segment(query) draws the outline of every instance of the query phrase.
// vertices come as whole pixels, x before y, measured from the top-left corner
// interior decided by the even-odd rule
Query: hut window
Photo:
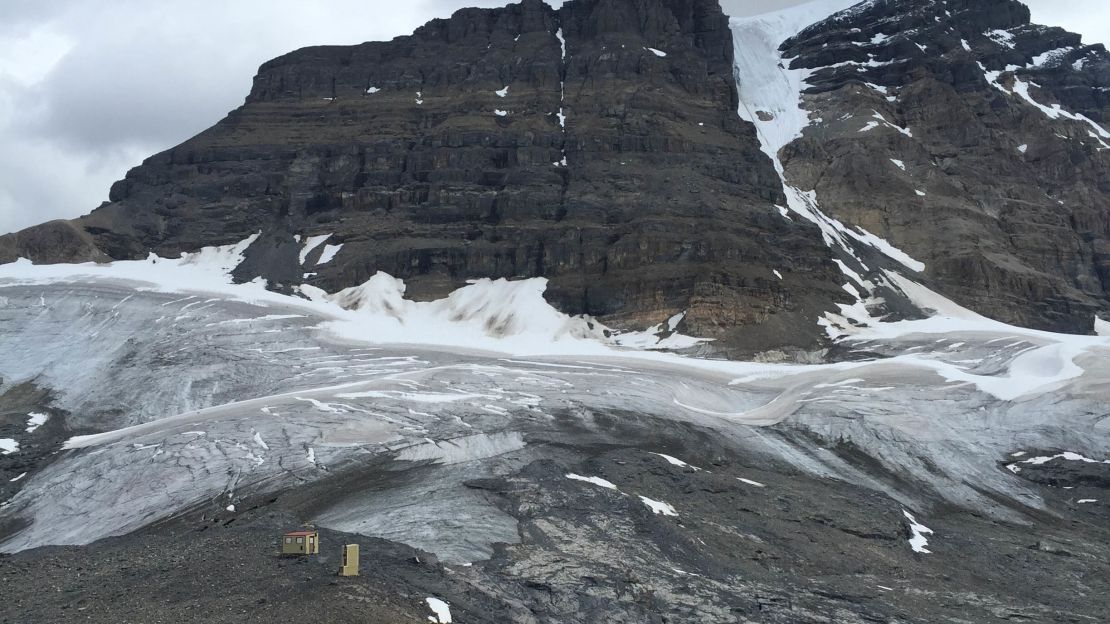
[[[298,537],[297,539],[297,543],[299,544],[303,543],[303,539],[302,537]]]
[[[286,543],[292,543],[292,538],[286,537],[285,540]]]

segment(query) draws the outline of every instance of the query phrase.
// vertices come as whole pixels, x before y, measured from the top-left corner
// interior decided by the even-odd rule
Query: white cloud
[[[1047,25],[1060,26],[1070,31],[1083,34],[1085,44],[1099,43],[1110,44],[1110,4],[1104,0],[1068,0],[1064,3],[1059,0],[1025,0],[1025,4],[1030,8],[1033,22]]]
[[[122,0],[100,2],[5,0],[0,12],[0,233],[56,218],[69,218],[86,213],[107,198],[109,185],[146,156],[162,151],[205,129],[243,102],[258,66],[273,57],[307,45],[362,43],[406,34],[433,17],[445,16],[465,3],[448,0],[330,0],[322,3],[293,0],[196,0],[184,4]],[[491,7],[505,2],[485,2]]]
[[[324,44],[352,44],[406,34],[433,17],[445,17],[462,6],[503,6],[507,0],[293,0],[197,0],[172,3],[137,0],[82,1],[78,0],[0,0],[0,233],[54,218],[67,218],[88,212],[106,198],[109,186],[144,157],[167,149],[211,125],[243,101],[258,65],[269,59],[302,46]],[[1035,21],[1058,24],[1086,33],[1089,41],[1110,40],[1110,12],[1101,0],[1031,0]],[[769,7],[796,4],[801,0],[721,0],[727,11],[736,14],[766,11]]]

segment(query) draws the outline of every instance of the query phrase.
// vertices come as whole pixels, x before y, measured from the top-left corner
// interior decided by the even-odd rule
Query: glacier
[[[1004,519],[1022,521],[999,495],[1044,510],[1047,502],[1002,463],[1012,452],[1054,448],[1098,458],[1110,457],[1110,436],[1104,435],[1110,338],[1059,335],[1013,327],[985,319],[892,272],[888,277],[931,315],[922,321],[874,322],[841,339],[846,348],[868,356],[828,364],[794,365],[700,359],[619,346],[587,319],[567,317],[542,301],[543,280],[473,283],[441,301],[418,303],[403,299],[403,283],[384,274],[348,291],[290,296],[267,291],[260,283],[231,284],[238,246],[204,249],[179,261],[37,266],[22,262],[0,266],[0,391],[30,380],[51,390],[50,414],[64,419],[69,429],[99,432],[69,438],[56,459],[24,479],[18,494],[3,503],[0,518],[19,519],[23,526],[0,545],[6,553],[48,544],[81,544],[131,531],[212,501],[234,506],[243,498],[376,468],[399,480],[346,494],[312,512],[320,526],[394,539],[461,563],[489,558],[493,544],[517,541],[515,521],[463,486],[466,481],[510,473],[533,460],[561,455],[540,439],[572,435],[578,444],[607,437],[591,427],[600,414],[636,414],[647,422],[685,423],[713,431],[744,452],[777,457],[812,475],[836,478],[878,490],[916,511],[933,504],[921,492]],[[850,440],[915,487],[882,482],[820,443],[790,434],[805,430],[824,440]],[[400,479],[411,470],[430,475],[421,479]]]
[[[477,486],[550,462],[560,465],[556,474],[596,496],[627,498],[650,514],[686,522],[697,517],[697,499],[689,490],[655,492],[636,482],[616,482],[580,466],[597,447],[639,450],[667,468],[709,474],[718,469],[688,440],[704,434],[730,453],[876,493],[907,528],[906,551],[945,555],[944,522],[932,513],[955,506],[999,523],[1028,524],[1030,512],[1063,519],[1069,511],[1013,469],[1014,457],[1075,454],[1101,463],[1110,457],[1110,341],[1105,321],[1095,319],[1098,336],[1070,336],[1013,327],[976,315],[911,279],[922,265],[875,234],[849,227],[822,213],[816,193],[791,185],[778,154],[812,122],[800,99],[808,70],[791,70],[777,46],[798,30],[853,4],[846,0],[821,0],[775,14],[732,20],[742,118],[756,125],[762,146],[779,172],[789,205],[782,211],[817,224],[857,301],[819,320],[836,340],[836,362],[805,365],[701,359],[674,353],[703,341],[673,333],[682,316],[642,332],[618,332],[589,318],[567,316],[544,301],[545,280],[476,280],[440,301],[407,300],[403,281],[381,272],[359,286],[332,293],[304,285],[291,294],[272,292],[262,280],[236,285],[229,277],[253,239],[167,258],[84,265],[35,265],[23,260],[0,267],[0,393],[31,383],[50,395],[35,413],[69,433],[0,506],[0,551],[9,553],[52,544],[82,544],[135,531],[197,509],[236,512],[279,493],[318,492],[294,499],[301,518],[322,527],[402,542],[461,566],[484,560],[522,540],[520,520]],[[920,320],[886,320],[876,293],[879,285],[921,310]],[[300,262],[326,263],[342,250],[324,235],[304,238]],[[733,480],[761,493],[775,490],[773,481],[736,476]],[[892,261],[886,270],[864,264],[865,247]]]

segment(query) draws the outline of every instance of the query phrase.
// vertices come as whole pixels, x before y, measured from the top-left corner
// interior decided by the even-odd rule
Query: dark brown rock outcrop
[[[205,245],[231,243],[261,230],[264,234],[247,255],[267,258],[237,276],[263,275],[276,285],[306,281],[329,290],[355,285],[381,270],[406,280],[412,296],[441,297],[473,277],[549,277],[548,299],[565,312],[591,314],[617,326],[645,327],[688,309],[684,329],[748,350],[819,347],[822,335],[815,318],[844,295],[837,286],[837,271],[815,229],[793,226],[776,215],[782,187],[749,126],[737,118],[729,24],[715,0],[575,0],[558,11],[537,0],[493,10],[466,9],[390,42],[302,49],[263,64],[244,105],[195,138],[147,160],[111,189],[111,202],[78,222],[113,259],[175,254]],[[293,236],[324,234],[344,246],[332,263],[299,267]]]
[[[782,46],[795,67],[814,68],[805,105],[829,122],[815,125],[783,152],[788,176],[795,184],[817,190],[824,209],[846,222],[866,227],[926,264],[925,280],[938,291],[987,316],[1021,325],[1074,333],[1090,333],[1095,313],[1107,317],[1110,304],[1110,135],[1102,137],[1095,124],[1110,123],[1110,56],[1102,45],[1084,46],[1078,34],[1031,24],[1028,8],[1013,0],[961,0],[957,1],[883,0],[814,25]],[[880,116],[888,123],[863,131]],[[1053,113],[1054,104],[1071,113]]]
[[[502,9],[465,9],[394,41],[300,49],[262,65],[245,104],[199,135],[144,162],[111,188],[110,202],[71,224],[54,223],[0,238],[0,263],[22,256],[46,262],[171,256],[207,245],[234,243],[261,231],[235,276],[243,281],[262,275],[277,290],[306,282],[332,291],[361,283],[379,270],[404,279],[415,298],[441,297],[474,277],[549,278],[548,300],[565,312],[590,314],[618,328],[643,328],[688,310],[680,331],[719,339],[713,347],[734,353],[814,351],[828,344],[816,319],[850,299],[840,286],[845,280],[815,227],[779,217],[783,188],[752,127],[738,118],[732,34],[716,0],[571,0],[558,11],[539,0],[526,0]],[[1014,0],[879,0],[814,25],[782,46],[795,67],[814,68],[804,103],[821,119],[781,154],[791,184],[818,191],[823,211],[880,235],[926,264],[924,283],[978,312],[1004,321],[1053,330],[1089,333],[1094,314],[1110,315],[1110,139],[1089,134],[1110,118],[1110,56],[1102,46],[1084,46],[1076,34],[1029,24],[1029,10]],[[323,245],[300,262],[301,237],[326,234],[341,251],[321,265]],[[894,292],[880,292],[890,312],[915,314]],[[1049,116],[1055,103],[1091,121]],[[877,114],[890,124],[860,132]],[[1018,93],[1024,87],[1048,114]]]

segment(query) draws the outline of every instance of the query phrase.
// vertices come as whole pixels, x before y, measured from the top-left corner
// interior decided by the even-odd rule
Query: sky
[[[446,16],[462,6],[502,6],[507,0],[194,0],[187,2],[157,2],[149,0],[0,0],[0,234],[56,218],[71,218],[88,212],[107,199],[109,186],[146,157],[173,146],[215,123],[244,100],[258,65],[271,58],[306,45],[359,43],[407,34],[429,19]],[[1084,34],[1087,42],[1110,42],[1110,3],[1105,0],[1028,0],[1035,22],[1059,25]],[[804,2],[800,0],[720,0],[731,15],[753,14]]]

